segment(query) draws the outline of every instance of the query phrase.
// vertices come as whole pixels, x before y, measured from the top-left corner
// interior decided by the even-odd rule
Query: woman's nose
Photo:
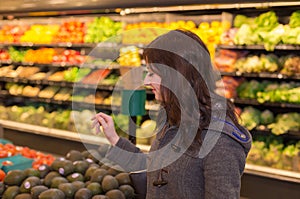
[[[145,86],[149,86],[150,84],[150,82],[147,74],[144,79],[144,84]]]

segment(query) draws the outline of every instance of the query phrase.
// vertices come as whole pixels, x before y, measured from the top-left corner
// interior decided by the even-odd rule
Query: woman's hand
[[[114,123],[114,122],[111,116],[108,115],[100,112],[101,113],[96,114],[96,116],[92,118],[93,122],[93,124],[92,128],[96,128],[96,132],[99,133],[100,133],[100,126],[102,126],[104,133],[104,134],[108,140],[111,144],[111,145],[115,146],[118,141],[120,137],[118,135],[115,130]]]

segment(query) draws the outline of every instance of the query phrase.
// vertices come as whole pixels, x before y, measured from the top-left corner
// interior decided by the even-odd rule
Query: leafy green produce
[[[237,16],[237,19],[234,21],[239,29],[236,34],[234,38],[234,43],[238,45],[242,45],[263,44],[266,50],[270,51],[274,50],[276,45],[281,42],[282,38],[286,31],[284,25],[279,24],[277,14],[272,11],[268,11],[270,12],[263,13],[256,17],[253,22],[248,20],[245,16]]]
[[[105,17],[104,16],[100,17],[95,17],[93,21],[90,23],[88,25],[86,34],[84,38],[84,42],[89,43],[96,43],[104,41],[111,37],[115,36],[120,33],[120,32],[122,29],[122,23],[120,22],[115,22],[111,19],[109,17]]]
[[[119,79],[119,75],[118,75],[111,73],[109,76],[102,80],[101,79],[101,84],[104,85],[115,85]]]
[[[266,54],[262,54],[259,56],[255,55],[251,55],[247,57],[243,57],[237,60],[235,64],[234,63],[234,68],[238,71],[242,73],[249,73],[256,72],[254,73],[265,72],[274,72],[278,70],[279,66],[278,62],[278,58],[275,54],[271,54],[265,55]]]
[[[259,165],[264,165],[264,158],[265,154],[268,150],[264,141],[253,141],[251,149],[247,157],[247,163],[253,163]]]
[[[264,161],[267,166],[276,167],[280,167],[281,152],[284,146],[282,143],[278,143],[275,139],[273,142],[269,144],[268,149],[269,150],[265,153],[264,160]]]
[[[262,54],[260,58],[262,63],[263,63],[263,69],[264,67],[263,71],[274,72],[278,70],[279,66],[278,61],[278,57],[274,54],[270,54],[266,55]]]
[[[24,61],[24,57],[27,51],[27,49],[18,49],[14,47],[9,47],[8,50],[8,52],[12,61],[16,62],[20,62]]]
[[[78,68],[76,79],[75,77],[75,81],[79,81],[84,77],[88,75],[91,71],[91,69],[89,68],[80,68],[79,70]]]
[[[298,154],[300,153],[300,148],[296,145],[290,144],[283,149],[282,154],[281,163],[282,161],[282,168],[288,170],[293,170],[298,171],[297,159],[295,158],[298,158]]]
[[[89,68],[83,68],[74,67],[70,68],[68,70],[64,71],[64,79],[67,81],[71,82],[75,82],[79,81],[88,74],[90,73],[91,69]]]
[[[262,38],[264,46],[267,51],[272,51],[274,50],[276,45],[280,43],[282,39],[282,36],[285,34],[285,30],[284,25],[280,24],[271,30],[260,30],[259,32],[259,36]]]
[[[286,147],[285,148],[282,153],[284,153],[282,154],[290,157],[297,156],[300,151],[300,148],[295,145],[289,145]]]
[[[77,67],[73,67],[71,68],[67,69],[69,70],[64,71],[64,78],[66,81],[73,82],[75,81],[77,75],[78,69]]]
[[[250,45],[262,42],[257,31],[254,30],[251,26],[247,24],[243,24],[239,29],[235,35],[234,38],[234,43],[238,45]]]
[[[251,130],[260,124],[260,116],[261,114],[259,110],[249,106],[244,108],[243,111],[240,116],[240,120],[241,124],[247,128],[249,130]]]
[[[293,12],[291,16],[290,17],[289,26],[292,28],[300,27],[300,10],[296,10],[298,11]]]
[[[266,110],[263,111],[260,116],[260,122],[262,125],[266,125],[270,124],[274,122],[274,115],[271,111],[266,109]]]
[[[239,60],[238,61],[235,66],[236,70],[243,73],[245,72],[248,73],[255,72],[259,72],[261,71],[263,67],[262,62],[261,62],[259,57],[255,55],[253,56],[254,55],[243,58]]]
[[[257,164],[258,165],[267,166],[275,168],[295,171],[299,171],[298,160],[298,155],[300,151],[300,141],[297,143],[285,143],[277,136],[262,136],[257,139],[257,137],[254,137],[255,140],[253,141],[252,146],[247,158],[247,163]]]
[[[300,87],[296,87],[298,88],[294,88],[287,91],[287,97],[288,95],[287,100],[287,101],[291,103],[300,103]]]
[[[297,36],[300,34],[300,27],[291,28],[291,27],[287,25],[285,26],[284,27],[285,30],[284,33],[281,37],[283,43],[286,44],[300,44],[300,37]]]
[[[286,113],[284,114],[280,114],[276,116],[276,122],[268,125],[268,128],[270,128],[272,133],[273,133],[276,135],[280,135],[286,133],[290,130],[299,131],[300,129],[300,114],[296,113]]]
[[[257,29],[268,31],[270,31],[275,28],[275,27],[279,25],[278,20],[278,18],[275,12],[273,11],[268,11],[270,12],[263,13],[256,17],[254,21]]]
[[[300,86],[295,83],[284,83],[280,84],[280,85],[276,83],[271,83],[273,84],[270,84],[262,91],[257,92],[257,100],[259,103],[263,103],[268,101],[273,102],[281,102],[296,103],[300,103]]]
[[[251,26],[254,22],[254,18],[251,18],[244,15],[239,14],[235,16],[234,21],[233,23],[234,27],[239,28],[244,24],[250,25]]]
[[[255,99],[257,97],[257,93],[260,91],[263,91],[266,85],[258,82],[259,81],[253,80],[252,80],[248,82],[246,81],[242,83],[242,84],[237,87],[237,93],[240,98],[246,98]]]

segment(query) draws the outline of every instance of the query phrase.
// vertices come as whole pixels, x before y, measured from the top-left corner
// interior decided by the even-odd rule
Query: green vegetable
[[[275,28],[275,27],[279,25],[278,20],[278,18],[275,12],[273,11],[268,11],[270,12],[263,13],[256,17],[254,21],[256,26],[256,29],[260,29],[260,31],[264,30],[266,31],[270,31]]]
[[[300,27],[300,10],[296,10],[298,11],[293,12],[291,16],[290,17],[289,26],[292,28]]]
[[[261,113],[260,118],[261,119],[260,122],[262,125],[266,125],[270,124],[274,122],[274,114],[269,110],[265,110]]]
[[[241,124],[247,128],[249,130],[251,130],[260,124],[260,116],[261,114],[259,110],[252,107],[245,107],[243,111],[240,116],[240,120]]]
[[[260,27],[259,36],[262,38],[264,46],[267,51],[273,51],[276,45],[280,43],[282,39],[282,37],[285,33],[285,30],[284,25],[280,24],[281,25],[278,25],[272,29],[270,30],[262,30]]]
[[[300,114],[296,113],[284,113],[286,114],[281,114],[277,115],[276,120],[276,122],[268,125],[268,128],[270,128],[272,133],[273,133],[276,135],[284,134],[290,130],[299,131],[300,129]]]
[[[266,84],[262,83],[260,83],[256,80],[252,80],[249,82],[246,81],[241,84],[241,85],[237,87],[237,93],[240,98],[245,98],[256,99],[257,95],[258,92],[263,91],[266,86]]]
[[[76,67],[72,67],[74,68],[69,68],[68,70],[64,71],[64,78],[65,80],[70,82],[74,82],[78,71],[78,68]]]
[[[263,65],[263,71],[273,72],[277,71],[279,67],[278,62],[278,58],[275,54],[271,54],[267,55],[262,54],[260,58]]]
[[[280,144],[275,141],[275,142],[270,143],[269,148],[269,149],[266,154],[265,152],[264,160],[266,165],[269,166],[273,167],[277,167],[278,163],[280,163],[282,149],[283,149],[284,146],[281,142]]]
[[[240,28],[243,24],[247,24],[251,26],[253,24],[254,20],[254,18],[251,18],[244,15],[238,14],[234,19],[233,25],[235,26],[233,27]]]
[[[109,40],[109,42],[118,42],[120,41],[120,37],[116,37],[117,33],[118,35],[122,29],[123,24],[120,22],[115,22],[111,19],[108,17],[101,16],[103,17],[95,17],[93,21],[92,22],[88,24],[87,29],[86,36],[85,34],[84,41],[87,43],[95,43],[105,41],[109,38],[114,38]]]
[[[278,18],[275,12],[270,11],[260,15],[254,19],[254,22],[249,22],[245,16],[237,16],[235,22],[236,26],[240,27],[236,34],[234,38],[234,43],[238,45],[264,44],[266,50],[270,51],[274,49],[277,44],[281,42],[281,39],[285,32],[284,26],[278,23]]]
[[[248,155],[247,158],[247,163],[253,163],[259,165],[264,165],[264,158],[265,154],[268,150],[264,141],[254,141],[252,144],[251,150],[250,150]]]
[[[285,26],[284,27],[285,30],[284,33],[281,37],[283,43],[286,44],[300,44],[300,36],[299,38],[300,31],[300,27],[291,28],[291,27],[287,25]]]
[[[256,44],[261,42],[261,40],[259,36],[258,32],[251,28],[251,26],[247,24],[243,24],[239,29],[235,35],[234,38],[234,43],[237,45],[249,45]]]

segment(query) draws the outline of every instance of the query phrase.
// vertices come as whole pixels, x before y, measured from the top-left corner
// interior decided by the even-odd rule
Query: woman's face
[[[155,99],[159,101],[161,101],[162,98],[161,97],[160,89],[161,81],[161,77],[157,74],[152,71],[148,66],[147,69],[148,71],[146,76],[144,80],[144,85],[146,86],[150,86],[152,89],[152,91],[155,95]]]

